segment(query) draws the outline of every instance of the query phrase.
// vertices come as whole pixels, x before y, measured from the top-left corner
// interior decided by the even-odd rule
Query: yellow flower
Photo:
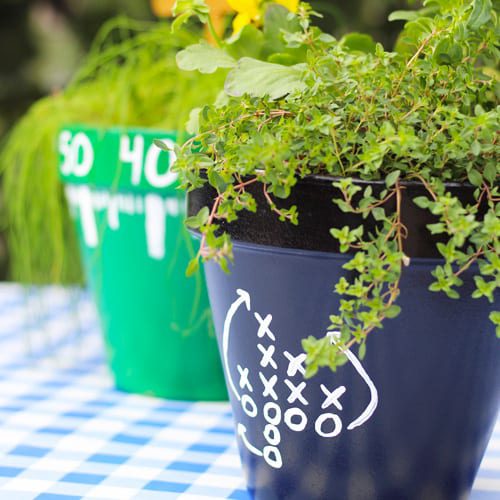
[[[253,22],[259,22],[261,14],[259,7],[260,7],[260,0],[228,0],[230,7],[237,12],[237,15],[233,21],[233,27],[234,33],[237,33],[243,29],[243,27]]]
[[[279,4],[287,8],[290,12],[295,13],[297,12],[300,0],[273,0],[275,4],[276,3]]]

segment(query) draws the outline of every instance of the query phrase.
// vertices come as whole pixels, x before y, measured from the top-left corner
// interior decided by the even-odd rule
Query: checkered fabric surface
[[[103,350],[94,309],[87,294],[81,290],[55,288],[31,289],[5,284],[0,286],[0,500],[145,499],[247,499],[234,437],[230,410],[227,404],[188,404],[126,394],[114,390],[104,363]],[[499,422],[475,485],[471,500],[500,500],[500,426]]]

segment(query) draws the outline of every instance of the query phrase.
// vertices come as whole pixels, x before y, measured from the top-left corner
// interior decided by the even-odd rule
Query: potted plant
[[[184,268],[194,253],[193,243],[182,222],[185,216],[183,194],[176,189],[176,176],[169,172],[169,159],[158,158],[159,151],[153,144],[153,138],[162,137],[173,141],[183,137],[182,129],[192,107],[213,101],[222,84],[222,76],[180,73],[175,64],[176,53],[197,38],[184,29],[172,35],[169,23],[144,23],[118,17],[104,26],[81,69],[67,88],[36,103],[12,132],[1,153],[1,163],[13,278],[27,284],[88,282],[98,307],[110,365],[117,387],[127,391],[184,400],[225,400],[227,396],[203,276],[191,282],[184,277]],[[69,199],[70,211],[64,196],[65,189]],[[64,187],[58,174],[58,159]]]
[[[500,361],[498,291],[500,280],[498,132],[498,14],[489,0],[427,0],[421,11],[399,12],[391,17],[406,21],[395,52],[388,51],[365,35],[351,34],[338,41],[310,24],[313,13],[306,3],[298,5],[295,14],[271,4],[264,13],[247,14],[248,29],[219,42],[219,47],[191,46],[177,56],[181,67],[205,71],[220,66],[231,68],[225,83],[226,99],[199,112],[197,135],[178,148],[175,169],[188,192],[188,225],[201,239],[201,248],[189,271],[205,260],[205,272],[249,490],[255,498],[382,499],[457,499],[468,494],[495,421],[500,400]],[[231,47],[234,38],[246,39],[255,57],[240,57]],[[200,1],[187,2],[189,14],[197,12]],[[281,43],[268,58],[270,40]]]

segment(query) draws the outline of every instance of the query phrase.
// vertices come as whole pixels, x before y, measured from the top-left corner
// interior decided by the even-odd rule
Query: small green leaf
[[[455,290],[450,288],[451,289],[445,290],[446,295],[450,298],[456,300],[460,298],[460,294]]]
[[[413,198],[413,202],[420,208],[425,209],[429,208],[431,202],[428,197],[422,196],[414,199]]]
[[[488,22],[491,18],[492,9],[492,5],[491,0],[473,0],[473,9],[469,17],[468,22],[468,26],[472,29],[477,29]]]
[[[385,210],[381,207],[376,207],[372,209],[371,214],[374,218],[377,221],[381,221],[385,219],[386,217]]]
[[[199,260],[196,256],[196,258],[192,259],[189,263],[186,270],[186,276],[189,277],[193,276],[195,274],[199,271],[200,265]]]
[[[218,190],[218,192],[223,192],[226,188],[228,184],[221,176],[220,174],[213,170],[208,171],[208,179],[210,184]]]
[[[154,139],[154,145],[160,149],[161,150],[167,152],[171,152],[171,148],[166,144],[165,144],[163,140],[158,139]]]
[[[496,326],[496,335],[499,339],[500,337],[500,311],[493,311],[489,316],[490,321]]]
[[[210,212],[208,207],[203,207],[198,213],[197,215],[186,218],[185,223],[186,226],[191,228],[198,229],[207,222],[209,218]]]
[[[472,153],[476,156],[479,156],[481,152],[481,143],[480,145],[479,141],[475,140],[471,145],[471,149]]]
[[[211,74],[221,68],[233,68],[236,64],[235,59],[228,54],[225,50],[203,43],[199,43],[188,47],[177,54],[176,59],[178,67],[183,70],[190,71],[196,70],[205,74]]]
[[[433,224],[429,224],[427,227],[432,235],[445,233],[444,232],[446,231],[446,228],[444,224],[442,223],[435,223]]]
[[[498,174],[497,169],[498,171],[498,167],[493,163],[490,163],[485,166],[484,173],[483,172],[484,177],[490,184],[494,184],[497,178]]]
[[[198,107],[197,108],[193,108],[190,113],[188,121],[186,124],[186,131],[190,134],[196,135],[199,131],[200,121],[200,114],[202,110],[202,108]]]
[[[387,318],[392,319],[396,317],[400,314],[401,310],[401,307],[397,305],[393,304],[386,310],[385,315]]]
[[[396,170],[387,175],[386,180],[385,182],[387,187],[391,187],[394,185],[395,185],[399,178],[401,173],[399,170]]]
[[[305,378],[308,379],[309,379],[313,377],[317,374],[319,368],[317,363],[312,363],[314,364],[311,364],[306,367]]]
[[[453,38],[448,37],[440,41],[436,47],[434,52],[434,56],[438,64],[443,65],[453,65],[458,63],[462,60],[463,56],[463,52],[461,46],[452,39]]]
[[[361,361],[364,360],[364,359],[366,355],[366,344],[364,341],[360,346],[358,352],[358,356]]]
[[[473,169],[471,169],[468,173],[468,179],[471,184],[478,187],[482,185],[483,179],[481,175],[477,170]]]

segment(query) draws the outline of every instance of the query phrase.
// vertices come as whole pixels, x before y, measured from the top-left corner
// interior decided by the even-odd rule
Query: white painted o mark
[[[241,400],[241,404],[244,411],[250,418],[253,418],[257,416],[258,412],[257,406],[256,405],[253,399],[249,396],[245,394],[245,395],[242,396]]]
[[[336,437],[342,430],[342,424],[341,420],[336,414],[327,413],[319,416],[316,421],[315,425],[315,429],[318,435],[328,438],[332,437]],[[328,420],[332,420],[334,424],[333,430],[329,432],[323,432],[323,424]]]
[[[145,176],[148,182],[153,186],[159,188],[164,188],[174,183],[177,179],[177,174],[170,171],[171,165],[175,162],[176,158],[175,152],[173,150],[175,143],[170,139],[162,139],[162,142],[170,149],[169,154],[169,168],[165,173],[161,174],[158,173],[158,161],[161,151],[154,143],[149,149],[146,156],[145,167]]]
[[[281,408],[275,402],[269,402],[265,404],[263,411],[265,420],[269,423],[276,426],[280,424],[281,420]],[[274,417],[269,413],[274,410]]]
[[[267,464],[274,468],[279,469],[282,467],[283,463],[281,454],[278,448],[274,446],[266,446],[263,451],[264,458]]]
[[[300,408],[294,407],[289,409],[285,412],[284,419],[285,424],[293,431],[298,432],[302,432],[305,428],[308,420],[306,415]],[[299,417],[301,421],[297,422],[293,421],[294,417]]]
[[[71,162],[73,166],[73,174],[77,176],[82,177],[88,174],[92,168],[94,160],[94,153],[92,145],[87,135],[82,132],[78,132],[74,137],[71,146]],[[80,153],[80,148],[82,151],[81,161],[79,161]]]
[[[279,430],[276,426],[271,424],[267,424],[264,429],[264,436],[266,440],[270,445],[275,446],[279,445],[281,441],[280,431]]]

